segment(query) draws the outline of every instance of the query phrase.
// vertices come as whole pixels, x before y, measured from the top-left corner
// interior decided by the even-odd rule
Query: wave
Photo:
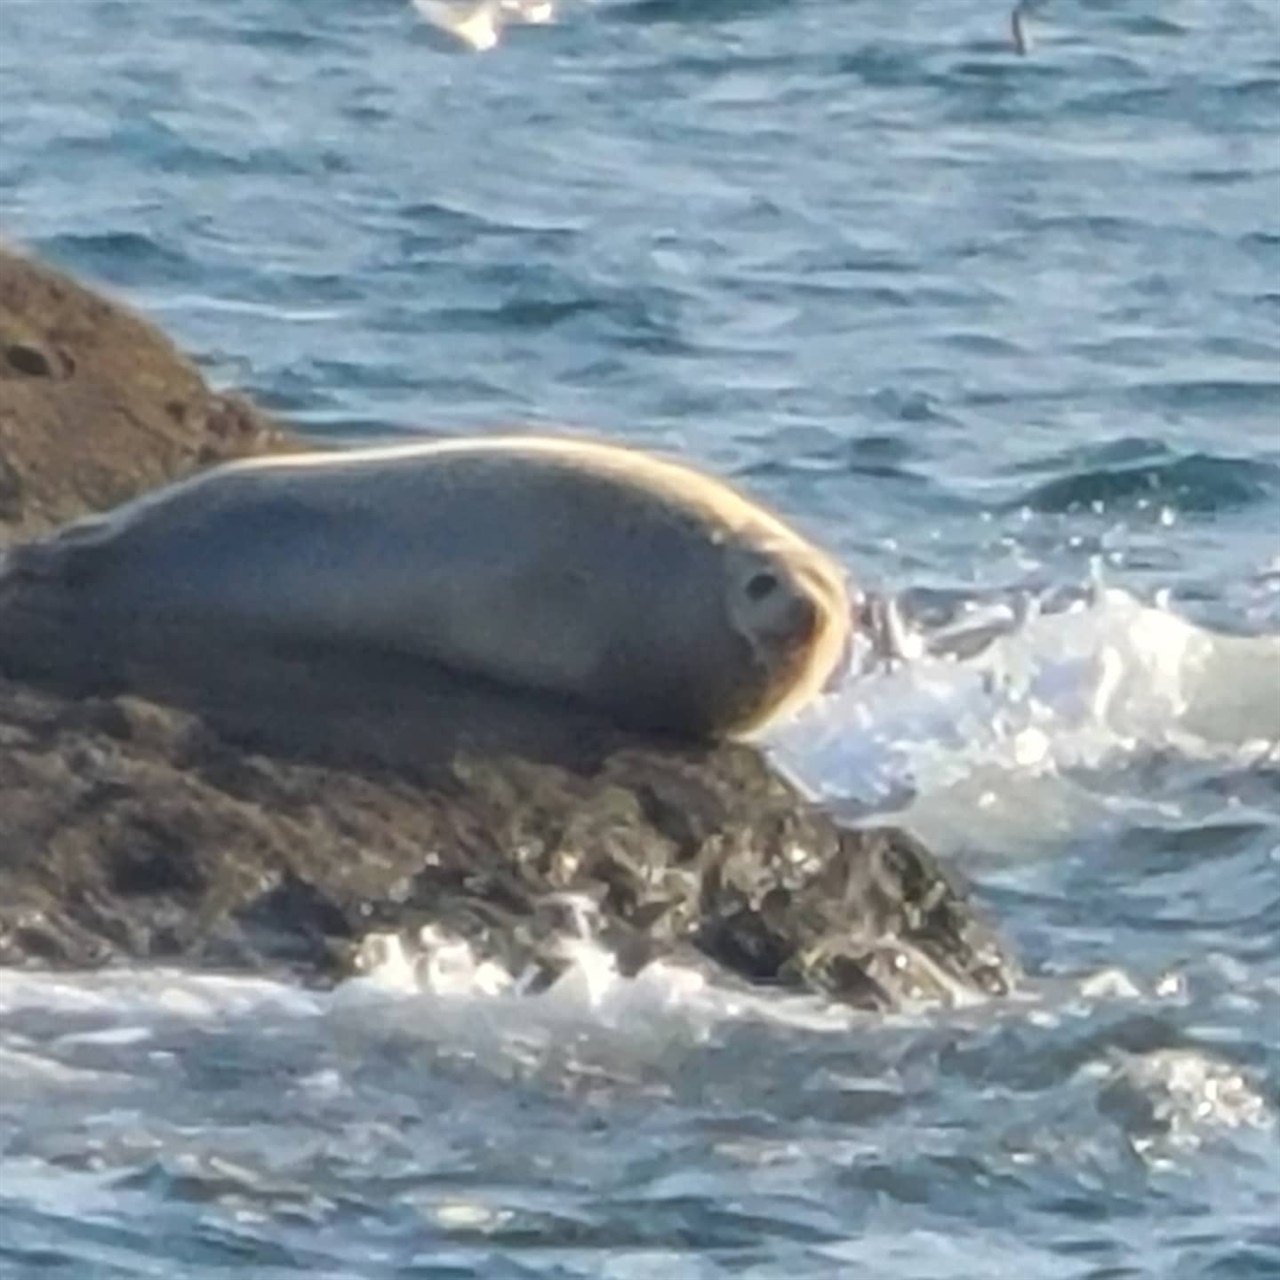
[[[1071,771],[1103,768],[1163,749],[1188,758],[1280,763],[1280,635],[1240,636],[1209,630],[1121,590],[1100,587],[1092,594],[1056,606],[1034,599],[970,609],[958,622],[908,630],[896,662],[846,677],[829,695],[770,733],[769,747],[778,761],[807,791],[830,802],[880,811],[905,808],[934,793],[951,792],[962,784],[989,792],[994,779],[1005,785],[1046,781],[1041,805],[1062,801],[1061,777]],[[866,651],[855,656],[863,665],[872,660]],[[972,789],[964,793],[980,815]]]
[[[1179,513],[1203,515],[1234,510],[1275,499],[1280,493],[1280,466],[1255,459],[1232,458],[1197,452],[1178,456],[1126,458],[1122,456],[1045,481],[1026,490],[1007,504],[1010,509],[1024,507],[1046,513],[1112,510],[1143,504],[1157,504]]]

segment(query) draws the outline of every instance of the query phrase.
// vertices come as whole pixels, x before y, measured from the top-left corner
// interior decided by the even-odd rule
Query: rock
[[[9,540],[39,532],[91,510],[103,510],[194,467],[241,455],[301,446],[238,396],[212,394],[197,371],[157,329],[124,308],[85,289],[63,275],[0,247],[0,530]]]
[[[389,659],[378,668],[320,651],[242,670],[232,654],[217,678],[154,690],[68,685],[48,658],[69,642],[49,601],[0,591],[0,962],[85,966],[120,959],[160,959],[332,979],[360,966],[369,937],[386,932],[418,948],[445,934],[545,984],[566,964],[565,937],[589,925],[629,972],[662,953],[694,956],[744,980],[829,992],[860,1007],[891,1008],[909,997],[1004,992],[1016,978],[1014,959],[925,847],[901,829],[847,829],[804,800],[748,746],[696,750],[628,735],[584,713]],[[0,525],[9,539],[25,537],[227,456],[307,446],[240,398],[210,392],[194,367],[146,322],[55,272],[0,249]]]

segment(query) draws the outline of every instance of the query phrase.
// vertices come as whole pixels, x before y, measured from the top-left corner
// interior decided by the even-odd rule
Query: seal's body
[[[846,648],[850,606],[839,567],[790,528],[723,483],[686,467],[623,447],[567,438],[489,437],[391,447],[258,458],[214,468],[9,553],[7,573],[58,582],[71,602],[72,625],[89,627],[126,665],[133,638],[145,634],[149,661],[251,662],[255,648],[315,644],[412,656],[504,684],[569,697],[628,725],[704,739],[743,735],[806,701],[826,682]]]

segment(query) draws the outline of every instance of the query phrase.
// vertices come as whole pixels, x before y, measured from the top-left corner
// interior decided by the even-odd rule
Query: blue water
[[[1024,954],[1030,977],[1018,999],[872,1020],[663,966],[626,982],[589,945],[558,989],[529,998],[448,948],[425,970],[394,956],[332,994],[171,971],[65,977],[0,972],[0,1276],[540,1277],[1237,1278],[1280,1277],[1280,10],[1267,0],[1041,0],[1029,10],[1030,53],[1015,53],[1003,4],[973,0],[564,0],[547,23],[508,21],[481,52],[394,0],[4,1],[0,8],[0,232],[117,291],[166,327],[218,383],[239,385],[322,441],[553,424],[676,451],[732,476],[834,548],[859,582],[898,597],[913,635],[972,625],[996,640],[958,663],[928,655],[851,681],[770,743],[780,764],[818,795],[898,815],[962,869]]]

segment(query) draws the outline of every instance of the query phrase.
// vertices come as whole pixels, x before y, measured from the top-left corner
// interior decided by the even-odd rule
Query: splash
[[[1116,1049],[1102,1062],[1092,1063],[1086,1070],[1102,1080],[1106,1107],[1123,1117],[1136,1153],[1154,1167],[1173,1168],[1180,1153],[1197,1149],[1221,1131],[1246,1129],[1274,1133],[1278,1119],[1248,1070],[1215,1055],[1191,1049],[1167,1049],[1135,1054]]]
[[[845,680],[839,688],[771,733],[769,746],[777,761],[809,794],[832,803],[853,802],[876,810],[899,808],[963,786],[975,807],[999,802],[1001,787],[1050,782],[1049,794],[1068,771],[1109,767],[1144,752],[1170,750],[1194,758],[1237,762],[1280,758],[1280,635],[1231,636],[1201,628],[1160,605],[1146,605],[1125,591],[1101,588],[1055,612],[1029,600],[1019,608],[978,608],[958,624],[929,633],[894,623],[893,661]]]
[[[191,973],[179,969],[134,967],[126,971],[67,974],[0,970],[0,1081],[8,1097],[50,1098],[67,1093],[105,1098],[131,1087],[132,1070],[124,1065],[162,1057],[209,1036],[257,1039],[265,1048],[320,1040],[331,1046],[405,1046],[441,1062],[483,1063],[493,1078],[601,1078],[619,1082],[657,1078],[733,1024],[765,1023],[818,1033],[842,1033],[870,1018],[815,996],[745,990],[691,962],[655,960],[633,976],[622,974],[609,950],[589,936],[562,938],[564,968],[551,984],[533,991],[530,973],[512,973],[478,955],[466,941],[430,928],[414,938],[372,933],[363,941],[356,974],[329,990],[299,989],[288,981]],[[330,1066],[307,1083],[323,1093],[336,1083]]]

